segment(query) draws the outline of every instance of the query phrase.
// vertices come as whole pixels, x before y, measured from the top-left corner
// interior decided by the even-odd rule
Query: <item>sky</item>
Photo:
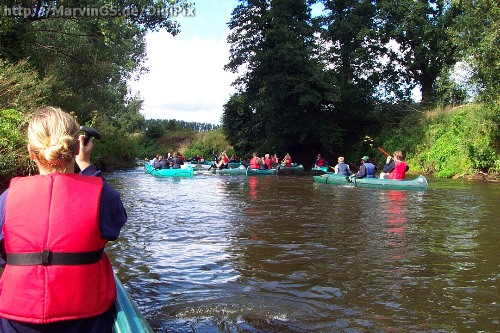
[[[228,24],[232,10],[238,5],[238,0],[200,0],[195,3],[194,16],[185,16],[179,15],[176,19],[181,25],[181,32],[175,37],[165,31],[151,32],[146,36],[147,50],[147,59],[144,65],[149,69],[149,73],[143,75],[136,81],[130,81],[130,87],[133,93],[139,93],[140,98],[144,100],[142,112],[146,119],[169,119],[216,124],[220,124],[224,105],[235,90],[230,84],[236,79],[236,75],[223,70],[223,66],[229,61],[229,46],[226,42],[226,38],[229,31]]]

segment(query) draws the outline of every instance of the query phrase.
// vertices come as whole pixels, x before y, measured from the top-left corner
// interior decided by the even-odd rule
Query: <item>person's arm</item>
[[[8,190],[7,188],[0,196],[0,267],[5,267],[6,263],[5,261],[6,257],[4,240],[3,227],[5,220],[5,206]]]
[[[383,172],[388,173],[390,173],[393,169],[394,171],[395,165],[395,161],[391,161],[393,162],[387,163],[383,166]]]
[[[89,167],[91,165],[90,161],[90,157],[93,146],[93,141],[91,140],[88,141],[87,145],[84,144],[85,136],[86,135],[80,135],[79,138],[79,151],[77,155],[75,157],[75,161],[80,169],[82,171]]]
[[[123,226],[127,220],[127,215],[119,194],[116,190],[111,187],[108,183],[104,182],[101,196],[99,216],[99,224],[101,235],[101,237],[112,241],[117,239]]]
[[[364,178],[366,175],[366,166],[363,164],[361,164],[361,165],[358,172],[357,173],[353,175],[353,177],[360,178]]]

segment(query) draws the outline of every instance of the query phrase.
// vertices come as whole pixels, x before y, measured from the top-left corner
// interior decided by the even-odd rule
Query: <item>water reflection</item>
[[[253,177],[231,176],[225,177],[197,175],[191,179],[154,178],[138,169],[109,175],[109,180],[121,192],[129,214],[129,221],[120,238],[109,250],[115,269],[157,332],[323,332],[422,331],[431,332],[466,331],[499,331],[498,257],[500,228],[498,224],[498,186],[489,187],[446,185],[419,192],[349,188],[313,183],[310,177]]]

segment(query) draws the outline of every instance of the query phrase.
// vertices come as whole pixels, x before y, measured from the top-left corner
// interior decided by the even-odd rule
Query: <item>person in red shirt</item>
[[[287,153],[284,158],[282,162],[282,165],[283,163],[285,167],[291,167],[292,165],[292,159],[289,153]]]
[[[322,158],[321,154],[318,154],[317,157],[317,159],[315,163],[315,168],[328,166],[328,162],[323,158]]]
[[[249,165],[251,169],[260,169],[261,164],[262,162],[260,158],[258,157],[256,152],[255,151],[252,155],[252,157],[249,162]]]
[[[403,155],[401,151],[398,150],[394,152],[393,157],[387,155],[386,163],[383,167],[383,171],[380,175],[380,178],[384,178],[400,180],[405,179],[405,174],[409,169],[409,167],[404,160]]]
[[[229,159],[225,151],[221,153],[219,161],[215,164],[216,168],[221,169],[228,168]]]
[[[264,161],[264,165],[265,165],[267,169],[272,169],[272,161],[269,154],[265,154]]]

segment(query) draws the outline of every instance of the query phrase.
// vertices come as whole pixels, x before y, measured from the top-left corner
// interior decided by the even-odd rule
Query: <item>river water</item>
[[[121,193],[129,219],[118,240],[107,247],[115,270],[155,332],[500,332],[500,183],[429,179],[428,191],[379,190],[342,187],[314,183],[310,174],[299,176],[219,176],[197,175],[191,179],[157,178],[139,168],[106,175],[107,180]]]

